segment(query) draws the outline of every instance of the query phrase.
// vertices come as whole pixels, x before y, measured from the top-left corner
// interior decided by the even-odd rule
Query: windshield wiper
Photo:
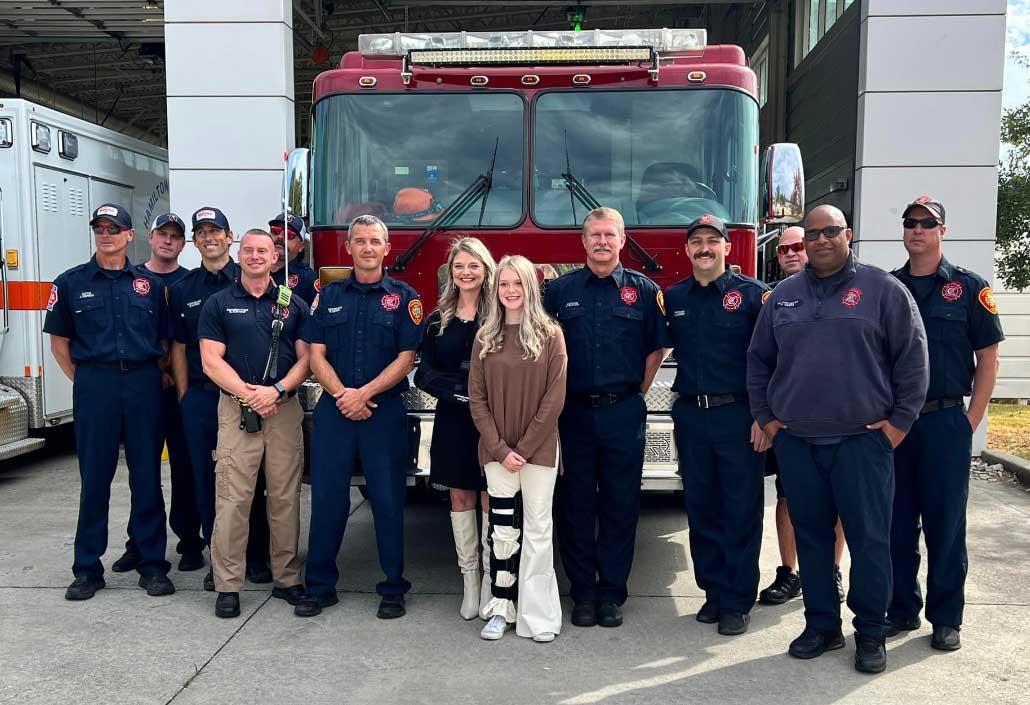
[[[480,175],[446,207],[427,229],[423,232],[409,248],[397,258],[396,262],[387,269],[392,272],[400,272],[404,270],[421,248],[437,232],[443,228],[453,224],[457,221],[478,201],[482,199],[478,223],[481,227],[489,194],[492,188],[493,175],[499,143],[499,138],[497,138],[488,170],[485,174]]]
[[[575,204],[577,200],[589,211],[603,206],[573,174],[568,149],[567,130],[565,136],[566,162],[566,172],[561,174],[570,193],[570,200],[573,216],[573,222],[578,222],[576,215]],[[662,267],[653,256],[638,243],[627,231],[626,240],[643,264],[643,269],[649,272],[656,272],[661,271]]]

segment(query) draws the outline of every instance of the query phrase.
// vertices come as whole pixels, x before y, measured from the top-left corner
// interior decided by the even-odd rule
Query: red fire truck
[[[387,261],[392,273],[417,288],[428,311],[435,305],[449,244],[459,232],[483,239],[496,257],[510,253],[524,254],[551,276],[583,263],[580,228],[584,215],[599,204],[617,209],[625,219],[628,240],[622,261],[666,287],[688,276],[691,270],[684,249],[684,225],[707,212],[728,222],[733,246],[729,262],[755,276],[759,225],[797,221],[804,203],[801,157],[794,145],[772,145],[759,168],[757,80],[739,46],[707,46],[704,29],[647,29],[643,30],[363,35],[337,68],[320,74],[314,81],[311,149],[290,154],[285,182],[290,210],[309,218],[315,264],[324,283],[350,274],[345,245],[349,221],[359,214],[375,214],[389,225],[392,250]],[[647,399],[654,423],[649,423],[645,487],[677,490],[676,459],[669,416],[671,374],[663,374]],[[413,464],[426,473],[433,401],[414,392],[408,402],[414,419]]]

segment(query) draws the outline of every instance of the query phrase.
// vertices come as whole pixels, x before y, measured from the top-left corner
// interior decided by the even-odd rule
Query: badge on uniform
[[[290,274],[287,283],[290,288],[294,288],[298,285],[299,281],[299,276],[296,274]]]
[[[141,296],[146,296],[150,293],[151,287],[150,280],[140,277],[133,280],[132,287],[134,292]]]
[[[985,309],[992,314],[997,315],[998,309],[992,291],[990,287],[985,287],[978,293],[978,300]]]
[[[53,311],[55,306],[58,302],[59,295],[58,294],[58,288],[56,284],[52,284],[51,290],[49,296],[47,306],[47,311]]]
[[[842,298],[842,304],[849,307],[854,307],[858,305],[862,297],[862,290],[858,288],[849,288]]]
[[[382,296],[381,301],[381,305],[384,310],[391,311],[396,310],[400,305],[401,300],[399,295],[395,293],[389,293]]]
[[[771,289],[770,291],[766,291],[762,293],[761,299],[761,303],[764,304],[772,294],[772,293]]]
[[[620,298],[625,304],[631,306],[636,303],[639,294],[637,288],[630,286],[625,286],[620,289]]]
[[[963,288],[961,283],[957,281],[948,281],[941,289],[941,294],[943,299],[949,302],[954,302],[962,298],[963,292]]]
[[[722,305],[725,311],[731,312],[739,309],[742,304],[743,298],[741,292],[737,290],[733,290],[726,292],[723,298]]]
[[[408,310],[410,318],[416,325],[420,325],[423,319],[423,307],[421,301],[418,299],[412,299],[408,305]]]

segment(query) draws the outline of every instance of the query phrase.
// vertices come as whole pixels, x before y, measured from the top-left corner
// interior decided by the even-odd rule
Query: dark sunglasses
[[[284,228],[281,226],[271,226],[270,230],[272,234],[278,235],[284,233]],[[292,230],[288,230],[286,235],[288,240],[293,240],[297,238],[298,234]]]
[[[806,240],[812,242],[817,241],[821,235],[825,236],[828,239],[836,238],[846,227],[833,225],[835,226],[829,226],[819,229],[806,229],[804,233]]]
[[[939,221],[934,218],[915,219],[913,218],[906,218],[902,221],[904,229],[914,229],[917,225],[922,227],[922,229],[926,230],[934,228],[939,225]]]
[[[796,243],[778,245],[776,249],[777,253],[784,256],[790,252],[800,252],[804,250],[804,245],[801,241]]]
[[[105,233],[111,235],[117,235],[121,233],[123,229],[117,226],[104,226],[98,225],[96,226],[92,226],[92,233],[99,235]]]

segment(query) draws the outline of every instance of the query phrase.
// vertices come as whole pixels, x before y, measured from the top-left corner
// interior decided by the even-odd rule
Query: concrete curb
[[[1024,485],[1030,487],[1030,461],[1005,452],[985,449],[981,454],[981,458],[985,461],[994,464],[1000,464],[1015,475]]]

